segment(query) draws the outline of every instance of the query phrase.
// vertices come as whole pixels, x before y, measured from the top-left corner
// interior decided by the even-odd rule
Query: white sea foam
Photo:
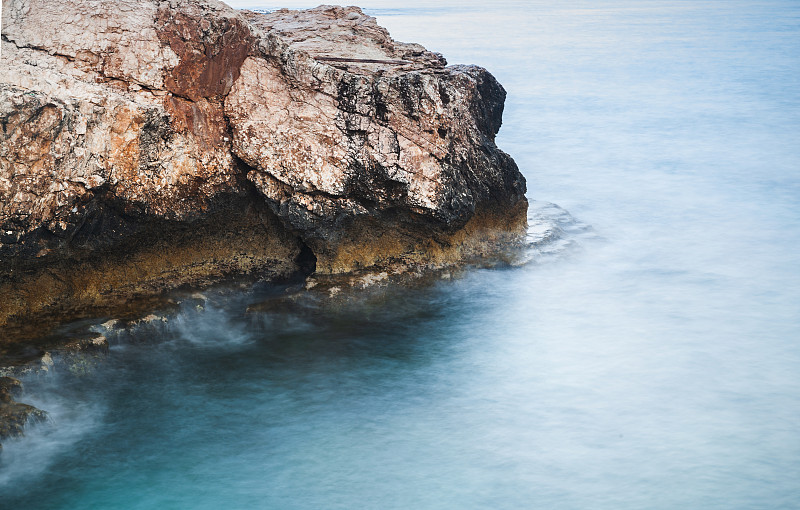
[[[52,370],[47,374],[30,376],[23,378],[27,391],[17,399],[47,412],[48,416],[47,421],[26,427],[24,437],[4,440],[0,457],[0,494],[14,486],[26,487],[28,481],[34,480],[61,456],[74,448],[77,443],[88,435],[93,434],[101,421],[103,404],[95,398],[80,397],[71,391],[68,375],[61,375]]]

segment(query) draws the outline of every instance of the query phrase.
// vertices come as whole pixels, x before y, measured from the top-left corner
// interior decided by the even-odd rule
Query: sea
[[[110,355],[79,370],[54,369],[24,378],[24,400],[51,413],[48,422],[30,428],[24,438],[6,441],[0,459],[0,508],[5,509],[749,509],[800,509],[800,2],[781,0],[403,1],[363,0],[361,6],[400,41],[417,42],[443,54],[450,63],[484,65],[509,93],[497,145],[513,156],[527,179],[531,229],[525,254],[515,263],[448,271],[414,285],[376,285],[335,301],[294,307],[253,307],[287,289],[263,284],[236,284],[203,290],[205,300],[187,299],[167,316],[109,336]],[[314,7],[305,3],[243,2],[237,8]]]

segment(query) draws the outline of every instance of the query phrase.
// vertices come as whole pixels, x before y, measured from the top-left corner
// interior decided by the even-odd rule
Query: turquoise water
[[[49,410],[54,422],[30,431],[26,439],[7,442],[0,461],[0,508],[212,508],[336,509],[341,508],[776,509],[800,507],[800,3],[788,2],[605,1],[585,2],[414,3],[362,2],[397,39],[421,42],[456,63],[478,63],[490,69],[510,93],[498,145],[514,156],[529,182],[529,197],[565,207],[579,223],[564,223],[561,240],[532,247],[529,265],[476,271],[417,289],[376,289],[337,307],[311,307],[279,313],[245,313],[246,307],[276,289],[223,289],[211,292],[203,311],[188,302],[173,320],[112,337],[110,358],[84,378],[60,372],[28,380],[27,401]],[[551,224],[558,211],[536,202],[533,216]]]

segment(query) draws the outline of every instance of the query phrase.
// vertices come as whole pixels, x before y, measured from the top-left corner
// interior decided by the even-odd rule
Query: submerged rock
[[[205,285],[234,274],[277,280],[298,273],[336,274],[371,268],[451,264],[487,252],[524,234],[526,218],[525,180],[510,157],[493,143],[501,122],[505,91],[486,70],[472,66],[447,66],[442,57],[415,44],[399,43],[359,9],[324,6],[305,11],[282,10],[268,14],[238,11],[214,0],[78,0],[56,4],[46,0],[12,0],[4,3],[0,87],[0,326],[33,315],[89,314],[137,296],[151,296],[184,284]]]
[[[19,403],[14,400],[13,396],[18,394],[22,388],[20,381],[14,378],[8,377],[0,377],[0,441],[10,438],[22,436],[26,425],[36,423],[43,421],[47,418],[47,413],[27,404]],[[3,448],[0,443],[0,450]]]
[[[92,335],[85,338],[75,339],[60,347],[61,363],[66,366],[70,373],[76,376],[82,376],[91,374],[102,360],[106,357],[109,351],[109,344],[107,338],[102,335]]]

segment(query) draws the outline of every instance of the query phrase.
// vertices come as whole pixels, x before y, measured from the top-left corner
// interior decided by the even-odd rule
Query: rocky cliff
[[[514,239],[524,230],[526,218],[525,182],[512,159],[495,146],[506,92],[484,68],[447,65],[442,57],[415,44],[399,43],[359,9],[324,6],[305,11],[280,11],[264,14],[235,10],[214,0],[3,0],[2,51],[0,67],[0,325],[35,315],[87,313],[184,284],[205,284],[234,273],[281,279],[298,272],[338,273],[371,267],[453,263]]]

